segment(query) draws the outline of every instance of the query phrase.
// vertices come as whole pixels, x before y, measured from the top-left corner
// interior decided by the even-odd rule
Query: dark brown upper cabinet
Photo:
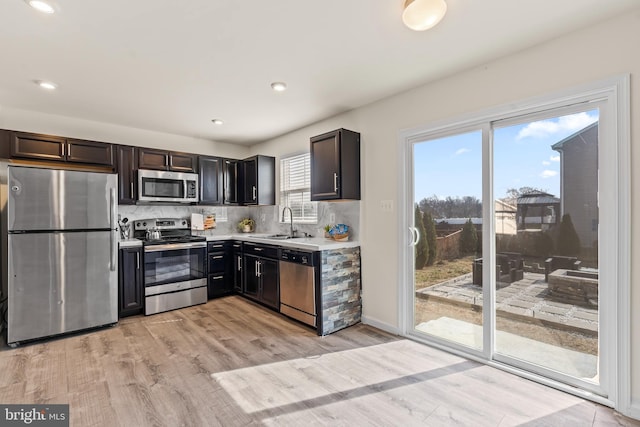
[[[0,130],[0,159],[9,159],[11,155],[11,148],[12,132],[7,130]]]
[[[246,205],[275,205],[275,158],[268,156],[258,155],[242,161],[242,203]]]
[[[361,196],[360,185],[360,134],[346,129],[340,129],[317,136],[312,137],[310,141],[311,176],[311,201],[340,200],[346,199],[360,200]]]
[[[60,162],[67,162],[106,166],[113,167],[114,163],[113,148],[112,144],[53,136],[26,133],[14,132],[11,141],[11,150],[10,154],[11,158],[17,158],[41,160]]]
[[[137,199],[137,173],[136,173],[138,166],[137,151],[135,147],[120,145],[116,146],[116,166],[118,175],[119,195],[119,204],[135,204]]]
[[[223,159],[218,157],[199,156],[198,162],[199,166],[200,199],[199,204],[208,205],[217,205],[223,203]]]
[[[223,166],[223,204],[236,205],[240,203],[240,197],[239,195],[241,187],[240,176],[241,178],[241,161],[234,159],[223,159],[222,168]]]
[[[193,154],[172,152],[163,150],[148,148],[138,148],[138,167],[141,169],[166,170],[181,172],[197,173],[197,155]]]

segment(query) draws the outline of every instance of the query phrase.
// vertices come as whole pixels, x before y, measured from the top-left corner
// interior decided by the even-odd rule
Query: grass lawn
[[[441,261],[431,266],[424,267],[422,270],[416,270],[415,283],[416,289],[422,288],[434,285],[459,276],[472,272],[472,264],[476,256],[471,255],[468,256],[448,261]]]

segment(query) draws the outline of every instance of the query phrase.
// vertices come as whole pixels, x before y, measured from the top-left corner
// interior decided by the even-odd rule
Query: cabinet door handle
[[[64,144],[62,144],[61,149],[62,147],[61,156],[64,158],[66,154],[66,143]]]
[[[242,270],[242,261],[241,256],[238,256],[237,259],[238,264],[237,265],[237,270],[240,271]]]
[[[215,245],[211,245],[210,248],[221,248],[224,246],[222,245],[219,244]]]
[[[334,191],[337,192],[338,190],[338,177],[337,173],[334,173]]]
[[[224,257],[222,256],[213,256],[212,259],[221,259]]]
[[[257,190],[256,186],[253,186],[252,188],[253,196],[253,200],[255,201],[257,197],[256,192],[257,194]]]
[[[215,280],[219,280],[224,278],[225,277],[221,275],[219,276],[214,276],[213,279]]]
[[[131,198],[134,198],[135,194],[134,193],[134,185],[133,180],[130,184]]]
[[[264,250],[263,248],[254,248],[255,251],[260,252]]]
[[[136,269],[139,270],[140,268],[140,254],[138,251],[136,254]]]

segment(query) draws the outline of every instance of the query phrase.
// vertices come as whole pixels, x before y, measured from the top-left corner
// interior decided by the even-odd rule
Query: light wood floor
[[[547,426],[640,425],[616,414],[610,409],[450,354],[361,325],[357,325],[326,337],[318,337],[309,329],[239,297],[227,297],[198,306],[148,317],[140,316],[123,320],[115,327],[12,349],[5,347],[0,352],[0,403],[70,403],[71,426],[244,426],[248,425],[335,426],[506,426],[510,425]]]

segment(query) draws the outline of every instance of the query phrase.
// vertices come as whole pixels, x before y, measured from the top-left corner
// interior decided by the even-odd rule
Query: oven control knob
[[[184,226],[186,226],[186,222],[184,219],[182,222],[183,227]]]
[[[302,262],[303,264],[307,264],[308,262],[307,257],[305,256],[302,257]]]
[[[146,227],[147,223],[145,222],[144,221],[142,225]]]

